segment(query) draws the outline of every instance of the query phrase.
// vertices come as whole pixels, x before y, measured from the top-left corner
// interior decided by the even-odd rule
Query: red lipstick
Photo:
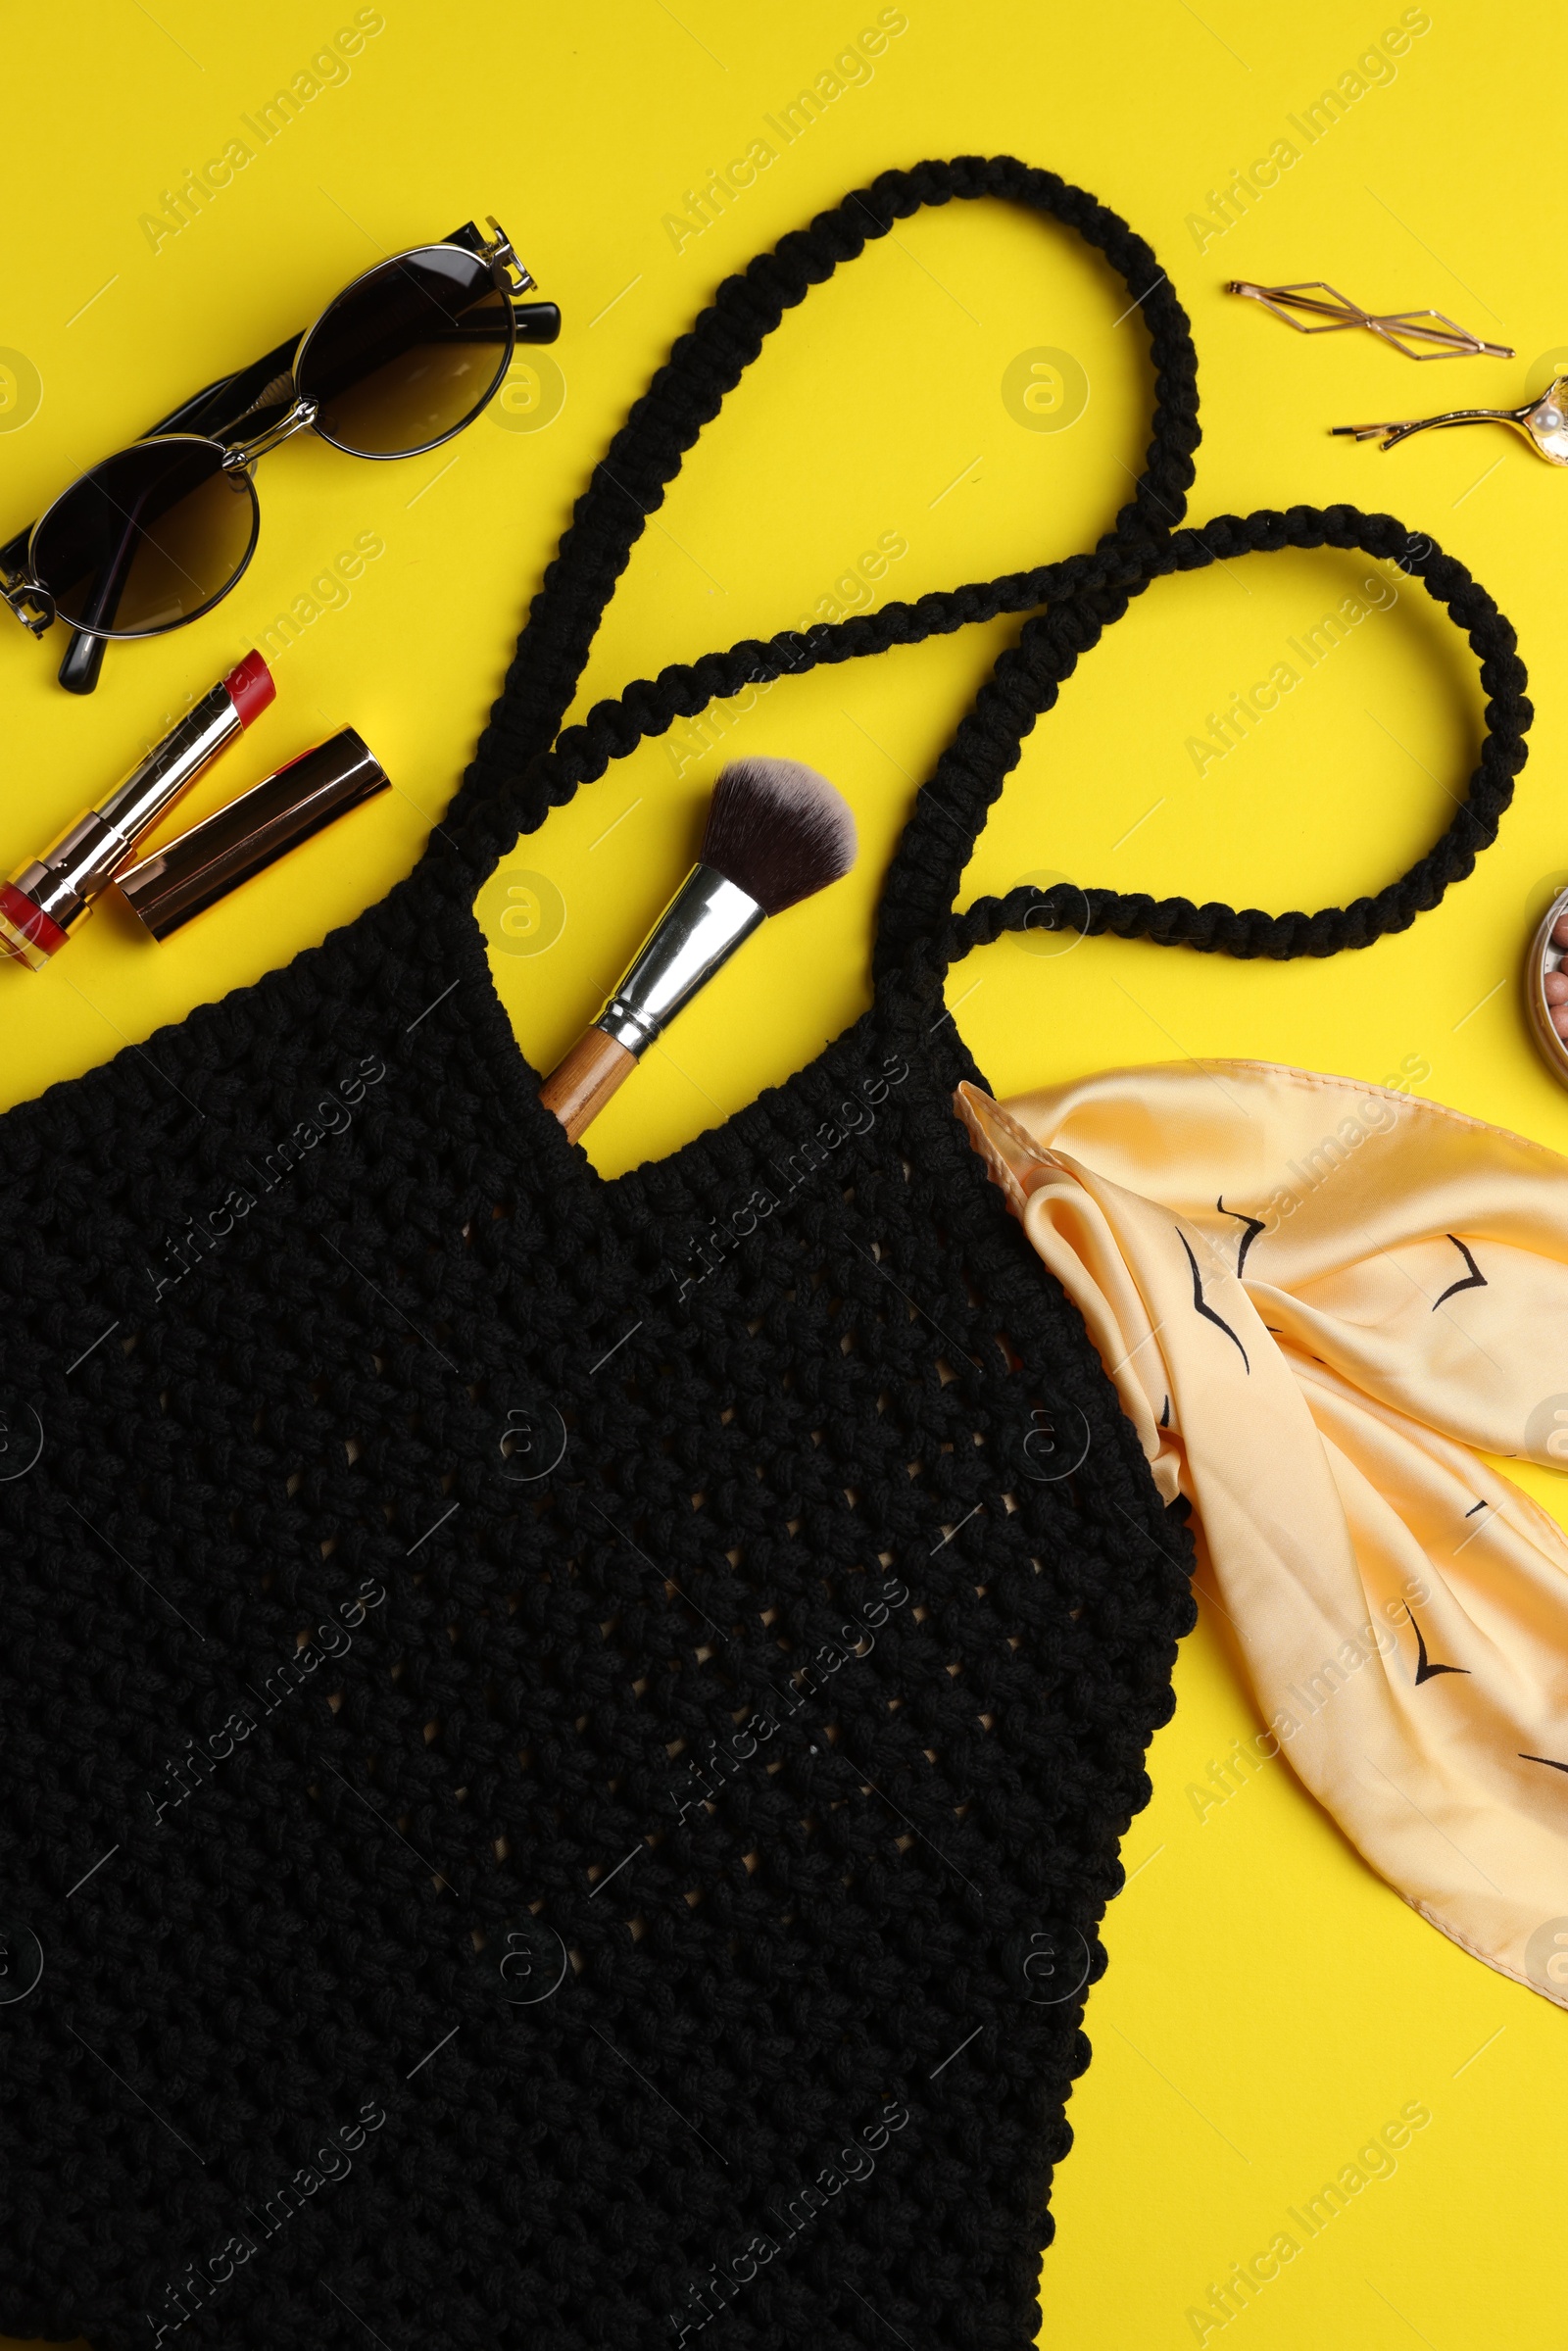
[[[35,971],[43,969],[99,894],[133,857],[137,844],[181,794],[273,699],[275,687],[265,660],[254,650],[206,695],[137,763],[103,804],[80,816],[42,857],[27,863],[0,887],[0,948]]]

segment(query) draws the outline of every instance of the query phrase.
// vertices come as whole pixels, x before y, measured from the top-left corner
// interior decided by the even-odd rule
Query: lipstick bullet
[[[0,948],[35,971],[44,968],[99,895],[133,857],[138,843],[209,765],[271,703],[276,689],[264,658],[254,650],[206,695],[138,762],[103,804],[80,816],[42,857],[26,864],[0,886]]]

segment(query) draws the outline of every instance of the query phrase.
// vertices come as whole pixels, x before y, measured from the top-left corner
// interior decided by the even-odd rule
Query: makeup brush
[[[752,758],[728,763],[717,778],[698,862],[659,920],[598,1018],[546,1080],[539,1098],[575,1142],[629,1073],[646,1049],[761,922],[843,877],[854,864],[858,842],[852,810],[834,787],[811,768],[783,759]]]

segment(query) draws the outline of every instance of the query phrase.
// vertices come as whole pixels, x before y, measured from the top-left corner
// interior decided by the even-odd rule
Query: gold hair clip
[[[1544,394],[1519,409],[1463,409],[1421,419],[1330,428],[1333,433],[1362,440],[1379,439],[1385,452],[1419,430],[1482,421],[1497,421],[1516,427],[1550,464],[1568,466],[1568,376],[1558,375]]]
[[[1358,326],[1365,327],[1411,359],[1420,361],[1462,356],[1514,357],[1513,349],[1482,340],[1433,309],[1375,315],[1358,307],[1321,280],[1266,288],[1248,281],[1229,281],[1227,291],[1253,299],[1298,331],[1309,334],[1331,332]],[[1410,342],[1429,342],[1433,349],[1410,349]],[[1295,311],[1322,321],[1306,325]]]

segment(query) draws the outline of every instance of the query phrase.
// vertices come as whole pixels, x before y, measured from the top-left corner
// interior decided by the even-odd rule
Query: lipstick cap
[[[114,885],[154,939],[163,939],[354,807],[390,787],[388,777],[356,730],[347,727],[278,770],[199,824],[116,876]]]

